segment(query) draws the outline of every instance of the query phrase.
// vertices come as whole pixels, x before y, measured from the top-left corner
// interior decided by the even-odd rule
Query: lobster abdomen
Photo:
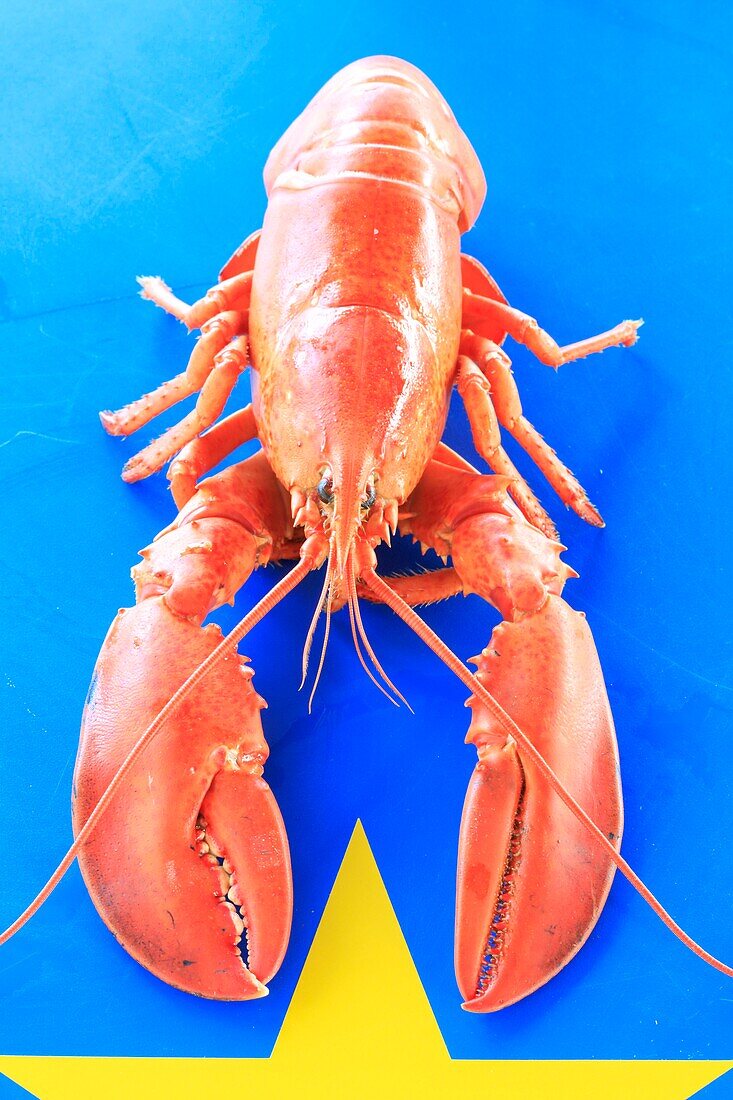
[[[373,56],[348,65],[327,82],[274,146],[265,167],[264,180],[268,196],[286,173],[305,173],[323,178],[342,172],[367,173],[422,187],[433,199],[454,210],[462,233],[474,224],[485,198],[486,182],[478,157],[438,89],[419,69],[404,61],[390,56]]]

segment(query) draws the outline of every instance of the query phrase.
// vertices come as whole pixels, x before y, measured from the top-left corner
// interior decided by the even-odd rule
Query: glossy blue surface
[[[733,151],[728,110],[731,26],[723,4],[509,4],[369,3],[195,5],[130,1],[113,7],[69,0],[63,5],[27,5],[4,30],[0,59],[10,97],[4,120],[0,221],[2,385],[0,463],[5,537],[2,541],[2,776],[6,836],[0,878],[0,921],[9,922],[34,893],[70,842],[69,793],[81,708],[95,656],[113,613],[132,599],[128,572],[137,552],[174,514],[161,476],[130,489],[117,476],[134,443],[105,438],[96,417],[182,369],[191,343],[181,326],[136,298],[135,274],[160,273],[186,296],[201,294],[240,240],[260,224],[264,208],[261,170],[271,145],[318,87],[347,61],[379,51],[402,56],[424,69],[448,99],[486,167],[490,198],[465,247],[490,267],[509,299],[566,343],[640,313],[648,322],[634,351],[612,351],[554,373],[511,346],[526,412],[580,477],[609,526],[592,530],[565,511],[515,448],[508,447],[548,504],[581,577],[566,592],[572,605],[586,610],[596,638],[618,727],[627,810],[624,853],[673,913],[712,951],[733,960],[733,786],[730,760],[733,671],[730,624],[731,206]],[[338,621],[312,717],[297,690],[302,642],[321,580],[315,576],[249,638],[272,751],[268,774],[290,829],[297,907],[290,951],[268,999],[246,1005],[208,1004],[169,989],[129,960],[99,921],[75,868],[35,920],[0,953],[0,1051],[11,1053],[249,1056],[271,1050],[356,816],[361,816],[409,945],[452,1056],[475,1058],[731,1058],[733,984],[685,952],[623,881],[617,881],[596,931],[576,960],[534,997],[494,1017],[462,1013],[451,967],[455,851],[462,799],[475,756],[465,745],[464,689],[386,610],[365,608],[364,617],[382,660],[417,712],[395,711],[359,672],[345,621]],[[485,645],[496,616],[473,597],[430,608],[425,617],[464,658]],[[229,625],[273,583],[268,571],[255,576],[222,622]],[[455,401],[445,438],[473,458],[465,414]],[[403,568],[416,559],[405,544],[383,566]]]

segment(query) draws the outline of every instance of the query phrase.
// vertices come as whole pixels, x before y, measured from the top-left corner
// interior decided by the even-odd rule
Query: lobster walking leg
[[[162,412],[202,389],[214,369],[217,355],[225,349],[235,335],[246,332],[247,322],[246,314],[235,311],[230,311],[214,317],[203,327],[201,339],[196,343],[185,371],[174,378],[164,382],[156,389],[116,411],[105,410],[99,414],[102,425],[109,434],[127,436],[136,431]]]
[[[232,414],[186,445],[169,467],[167,474],[176,506],[181,510],[194,493],[196,484],[204,474],[208,472],[238,447],[256,437],[257,428],[251,404]]]
[[[220,662],[173,715],[134,766],[123,789],[106,809],[105,828],[92,834],[79,856],[83,875],[99,913],[131,955],[164,980],[191,993],[223,999],[244,999],[263,995],[285,952],[291,920],[292,892],[287,841],[280,813],[262,774],[268,752],[259,717],[264,703],[252,688],[252,671],[235,653]],[[178,687],[218,644],[219,628],[200,625],[210,610],[229,600],[255,567],[277,554],[291,534],[287,502],[261,453],[205,483],[177,519],[143,554],[143,563],[134,569],[138,605],[120,613],[111,628],[98,660],[84,716],[74,784],[74,829],[78,834],[137,738]]]
[[[631,346],[637,341],[637,331],[643,321],[625,321],[611,329],[592,337],[562,347],[530,316],[504,302],[474,294],[466,290],[463,299],[463,326],[481,332],[487,326],[499,326],[516,341],[524,345],[543,363],[556,368],[566,363],[615,346]]]
[[[123,469],[122,478],[127,482],[134,482],[144,478],[162,468],[168,460],[203,431],[214,423],[221,413],[240,375],[248,367],[248,353],[246,337],[240,336],[214,358],[213,369],[203,385],[193,411],[129,460]]]
[[[603,521],[597,510],[590,502],[584,489],[572,473],[562,462],[523,414],[520,396],[511,371],[511,362],[504,352],[491,340],[463,331],[460,350],[483,374],[488,384],[485,391],[487,404],[493,404],[499,422],[504,426],[536,463],[565,504],[573,509],[582,519],[594,526],[603,526]],[[540,525],[547,535],[554,538],[554,531]]]
[[[158,470],[178,450],[216,420],[233,388],[238,372],[232,376],[231,367],[238,362],[242,371],[247,365],[246,343],[222,355],[234,337],[246,335],[253,272],[249,270],[234,273],[209,290],[203,298],[190,305],[178,299],[160,277],[143,277],[138,280],[142,288],[141,295],[184,322],[191,329],[200,327],[202,334],[183,373],[163,383],[154,391],[114,412],[107,410],[100,413],[100,419],[108,434],[127,436],[142,427],[156,416],[187,397],[201,390],[196,410],[153,444],[133,457],[126,465],[122,476],[125,481],[134,482]]]
[[[474,591],[496,605],[504,617],[478,661],[477,678],[508,711],[582,807],[618,847],[623,823],[615,736],[603,678],[586,620],[561,600],[563,584],[571,572],[559,559],[560,547],[524,521],[507,500],[502,504],[503,479],[481,477],[433,461],[406,506],[415,515],[400,526],[442,554],[450,553],[465,592]],[[459,847],[456,928],[456,974],[468,1009],[489,1012],[520,999],[548,980],[574,955],[592,930],[610,888],[614,867],[609,857],[599,852],[588,832],[548,787],[532,760],[527,758],[475,695],[468,740],[475,744],[480,758],[466,796]]]
[[[551,519],[525,480],[516,469],[501,445],[499,426],[492,398],[492,387],[487,376],[466,354],[458,358],[457,389],[464,403],[476,449],[492,470],[511,479],[509,490],[518,507],[527,520],[550,538],[556,537],[557,532]],[[493,345],[499,355],[504,355],[497,346]]]
[[[222,281],[208,290],[205,296],[190,305],[175,296],[169,286],[159,277],[144,276],[137,279],[141,289],[141,297],[152,302],[184,323],[189,329],[202,328],[204,324],[220,313],[230,310],[244,310],[248,308],[251,294],[252,270],[246,270]]]
[[[415,607],[439,602],[452,596],[464,593],[463,581],[455,569],[451,566],[413,575],[387,577],[382,579],[410,606]],[[376,597],[369,587],[360,582],[358,586],[358,597],[376,602]]]

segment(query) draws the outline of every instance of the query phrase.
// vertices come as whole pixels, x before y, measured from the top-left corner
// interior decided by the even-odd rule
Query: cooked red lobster
[[[179,515],[146,549],[134,571],[137,605],[118,614],[102,647],[84,715],[74,783],[75,843],[53,878],[5,938],[35,911],[76,855],[99,914],[129,953],[157,976],[181,989],[213,999],[260,997],[282,961],[291,927],[292,891],[286,828],[262,772],[268,754],[251,669],[235,651],[238,640],[308,573],[325,565],[322,594],[309,632],[304,665],[321,611],[326,611],[322,666],[332,611],[346,606],[360,659],[371,676],[391,687],[365,635],[358,598],[386,602],[470,688],[472,716],[468,737],[479,754],[465,802],[459,844],[456,925],[456,974],[466,1009],[487,1012],[515,1002],[548,980],[577,952],[599,917],[617,865],[693,951],[732,974],[682,933],[619,856],[622,810],[616,740],[602,673],[587,621],[561,598],[569,575],[552,522],[501,446],[501,427],[526,450],[566,505],[591,524],[603,523],[581,486],[525,416],[503,343],[508,334],[551,368],[616,345],[634,345],[640,321],[626,321],[601,334],[561,348],[532,318],[510,305],[483,265],[460,251],[460,235],[474,225],[487,189],[478,158],[437,89],[413,65],[385,56],[351,64],[328,82],[272,150],[264,174],[269,202],[262,230],[249,237],[222,269],[218,284],[192,306],[180,301],[159,278],[142,278],[143,295],[201,333],[185,372],[119,411],[101,416],[111,434],[128,435],[186,396],[199,393],[195,410],[129,461],[122,476],[135,482],[166,465]],[[503,615],[472,675],[411,608],[460,592],[481,594]],[[256,568],[284,558],[298,562],[226,639],[202,621],[237,592]],[[376,572],[375,548],[399,529],[453,563],[432,573],[384,580]],[[483,474],[441,442],[451,392],[456,387],[466,407],[477,452],[494,473]],[[243,370],[251,370],[252,404],[218,420]],[[243,442],[258,437],[261,452],[201,482],[203,476]]]

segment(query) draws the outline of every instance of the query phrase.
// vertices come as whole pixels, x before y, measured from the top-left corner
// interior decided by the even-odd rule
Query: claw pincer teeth
[[[466,795],[459,849],[457,913],[456,918],[456,971],[459,987],[466,1003],[482,997],[497,980],[512,915],[512,900],[514,880],[520,864],[524,778],[514,742],[498,743],[479,744],[479,759]]]
[[[505,941],[509,932],[510,926],[514,878],[518,870],[521,859],[521,838],[522,826],[520,801],[512,831],[504,869],[493,913],[489,923],[487,937],[473,999],[480,1000],[487,992],[498,976],[498,971],[501,964]]]
[[[236,949],[240,950],[241,939],[248,925],[244,901],[237,882],[235,869],[213,837],[208,834],[206,820],[199,814],[196,830],[197,843],[196,848],[198,853],[213,872],[215,885],[214,896],[220,899],[220,904],[225,907],[232,922],[237,936]]]

